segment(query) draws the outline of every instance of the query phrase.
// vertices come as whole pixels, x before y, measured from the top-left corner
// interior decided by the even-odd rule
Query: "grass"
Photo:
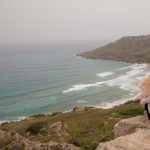
[[[1,129],[6,130],[12,130],[17,132],[24,136],[26,136],[26,132],[29,131],[33,131],[33,132],[36,136],[33,137],[32,140],[37,140],[43,142],[47,142],[51,140],[61,142],[65,142],[73,144],[84,149],[92,150],[93,149],[99,144],[97,143],[108,141],[113,139],[114,137],[112,130],[113,130],[113,126],[120,120],[124,118],[126,118],[133,117],[138,115],[142,115],[144,110],[143,109],[138,102],[133,102],[120,106],[115,107],[111,109],[105,109],[87,108],[81,111],[74,111],[67,113],[57,113],[54,115],[40,115],[32,116],[31,118],[18,122],[12,122],[4,125],[0,127]],[[69,130],[69,136],[65,137],[60,137],[44,135],[40,135],[38,134],[40,129],[45,125],[49,126],[58,121],[63,121],[68,126]]]
[[[4,138],[0,138],[0,150],[7,150],[7,145],[11,144],[14,140],[14,138],[6,138],[8,139]]]

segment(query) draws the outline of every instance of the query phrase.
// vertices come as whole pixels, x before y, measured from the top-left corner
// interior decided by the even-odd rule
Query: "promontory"
[[[103,46],[91,51],[78,54],[76,55],[78,56],[89,59],[105,59],[110,60],[123,61],[131,63],[150,63],[150,35],[143,35],[141,36],[129,36],[121,38],[118,40],[114,42]]]

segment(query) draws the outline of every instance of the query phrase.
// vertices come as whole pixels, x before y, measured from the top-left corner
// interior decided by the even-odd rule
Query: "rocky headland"
[[[110,60],[123,61],[131,63],[150,63],[150,35],[144,35],[142,36],[132,36],[124,37],[114,42],[108,44],[104,46],[97,48],[96,49],[91,51],[78,54],[76,55],[82,57],[89,59],[105,59]]]

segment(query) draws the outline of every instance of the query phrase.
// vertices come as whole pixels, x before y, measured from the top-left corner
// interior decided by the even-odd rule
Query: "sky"
[[[150,0],[0,0],[0,44],[9,44],[32,43],[41,43],[62,42],[85,41],[89,41],[111,39],[115,39],[119,38],[123,36],[134,35],[142,35],[150,33]]]

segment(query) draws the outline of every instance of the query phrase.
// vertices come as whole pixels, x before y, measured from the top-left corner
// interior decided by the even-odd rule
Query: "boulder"
[[[147,121],[147,118],[145,118],[142,116],[138,116],[136,117],[131,118],[127,119],[124,119],[120,121],[116,124],[115,125],[113,130],[115,137],[123,136],[131,133],[134,133],[137,128],[148,128],[150,127],[150,123],[148,119]]]
[[[68,136],[69,134],[68,126],[62,121],[58,122],[57,122],[53,124],[49,127],[50,134],[52,134],[60,137],[63,136]]]
[[[97,150],[150,150],[150,129],[138,129],[134,132],[136,133],[129,134],[124,136],[121,136],[109,142],[101,143],[99,145],[96,149]]]

